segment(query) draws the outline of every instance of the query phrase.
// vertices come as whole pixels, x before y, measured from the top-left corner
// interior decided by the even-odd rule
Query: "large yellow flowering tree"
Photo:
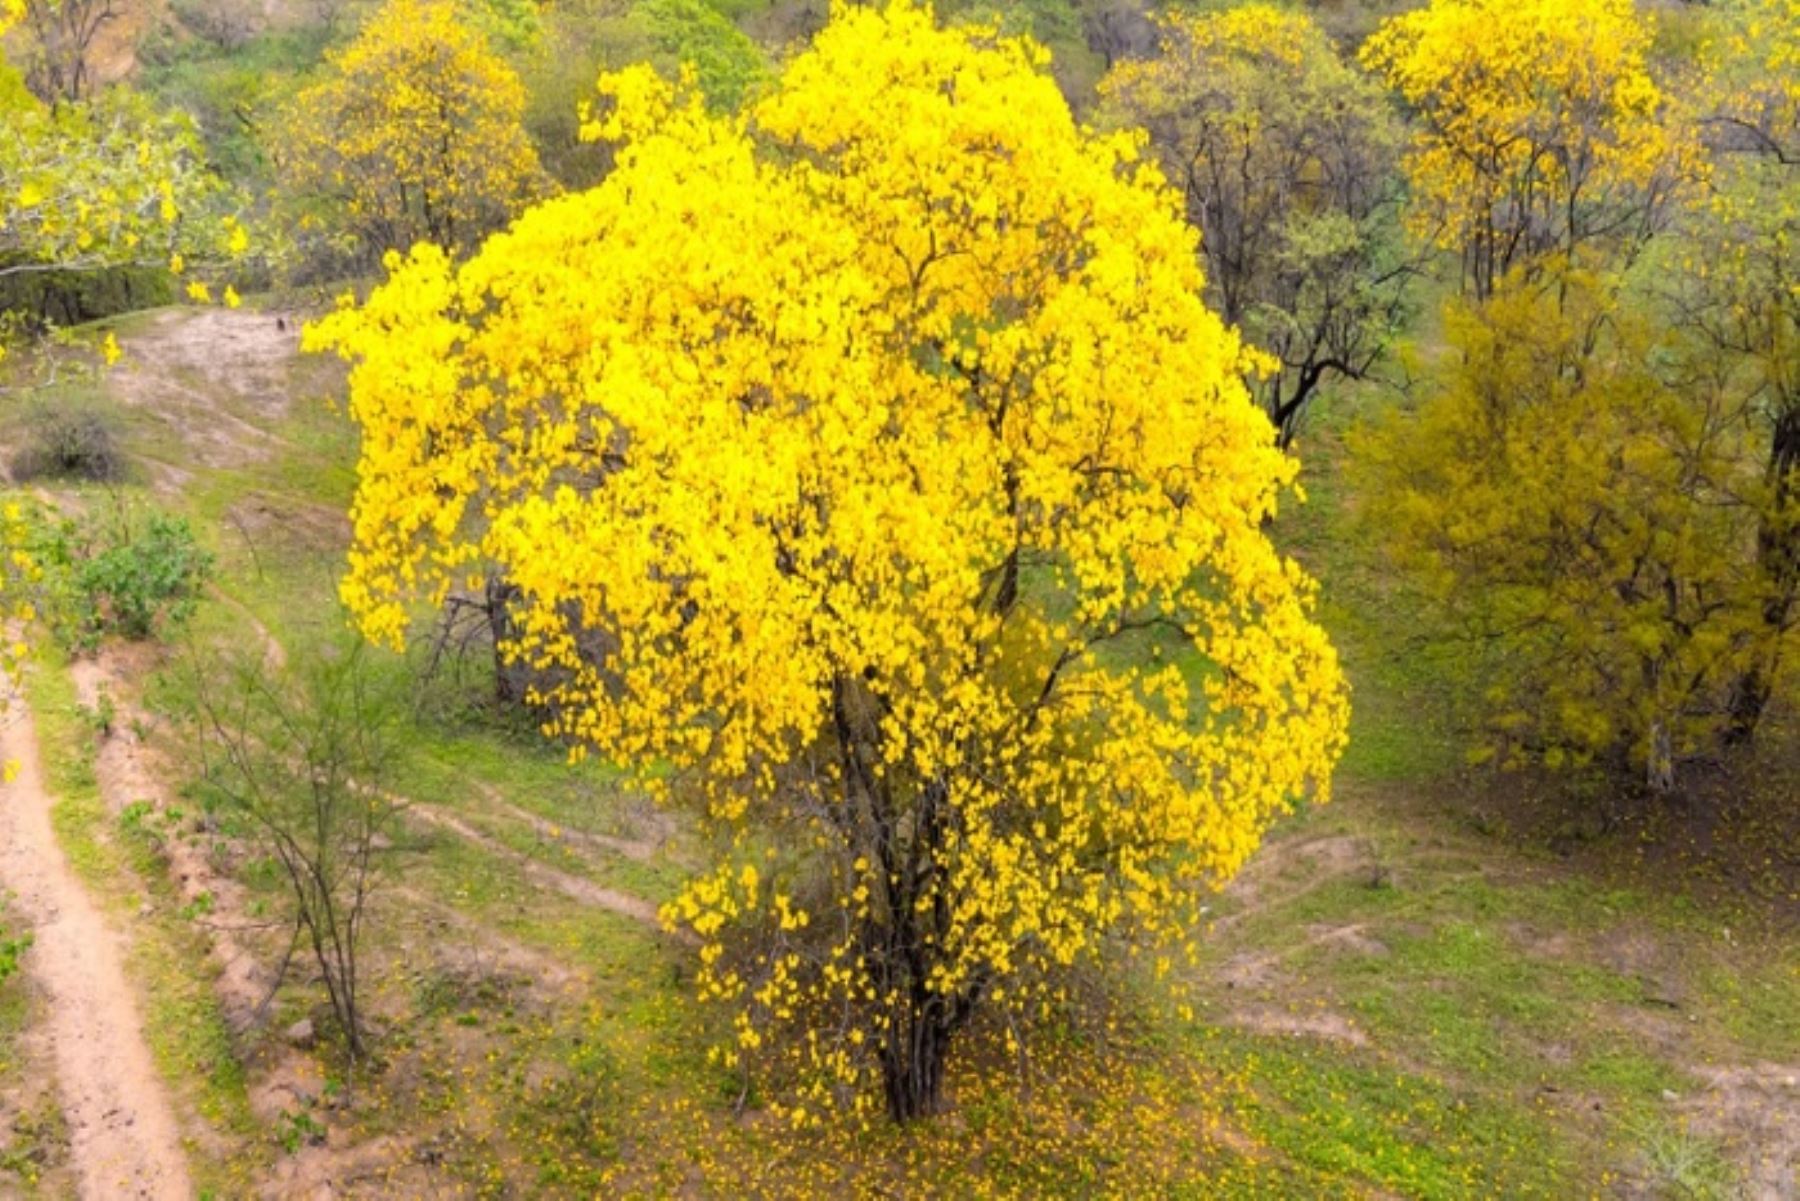
[[[794,1118],[830,1104],[880,1104],[904,1120],[937,1108],[950,1040],[982,1013],[1026,1019],[1052,1001],[1064,971],[1114,945],[1184,940],[1205,893],[1239,869],[1273,816],[1306,791],[1322,798],[1346,733],[1347,699],[1333,648],[1309,615],[1312,585],[1261,529],[1295,470],[1243,386],[1239,340],[1203,303],[1193,233],[1133,136],[1097,137],[1077,127],[1032,44],[981,30],[939,31],[927,12],[900,4],[883,12],[845,9],[746,116],[722,117],[644,68],[605,77],[595,135],[628,143],[603,186],[536,207],[459,269],[433,247],[392,259],[390,282],[312,329],[310,342],[354,357],[349,406],[363,433],[353,551],[342,593],[371,637],[403,642],[417,598],[442,594],[470,566],[498,563],[522,592],[515,653],[539,672],[549,731],[637,768],[648,787],[695,800],[723,850],[665,912],[701,939],[702,991],[735,1007],[733,1058],[762,1047],[788,1050]]]
[[[544,182],[538,160],[524,129],[525,90],[517,75],[447,0],[388,0],[369,20],[350,45],[329,55],[325,78],[298,95],[284,118],[284,142],[278,153],[283,185],[304,208],[303,225],[348,237],[372,262],[388,249],[406,249],[420,239],[457,250],[471,248],[535,197]]]
[[[1406,167],[1413,194],[1412,219],[1416,232],[1461,255],[1464,282],[1478,297],[1489,295],[1510,269],[1530,270],[1553,255],[1570,256],[1587,245],[1631,248],[1655,231],[1672,195],[1694,167],[1688,148],[1664,120],[1665,98],[1645,66],[1652,33],[1631,0],[1432,0],[1428,5],[1387,21],[1363,46],[1362,57],[1412,106],[1421,127]]]

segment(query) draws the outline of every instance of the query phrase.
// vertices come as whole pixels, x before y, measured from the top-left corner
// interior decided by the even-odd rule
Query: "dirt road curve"
[[[183,1201],[193,1195],[175,1118],[146,1046],[135,1000],[123,971],[120,941],[77,880],[55,837],[30,714],[17,701],[0,720],[0,761],[17,761],[20,771],[13,783],[0,786],[0,886],[15,896],[8,909],[29,923],[35,942],[25,957],[24,968],[42,995],[42,1031],[52,1051],[82,1197],[96,1201],[128,1198]]]

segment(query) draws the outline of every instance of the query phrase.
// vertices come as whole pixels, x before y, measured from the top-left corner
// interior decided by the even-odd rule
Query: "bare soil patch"
[[[210,467],[238,467],[267,460],[283,442],[272,430],[286,414],[293,399],[290,376],[298,353],[300,320],[281,314],[219,309],[192,310],[176,309],[156,314],[146,325],[120,340],[126,356],[109,378],[110,391],[124,404],[166,427],[191,462]],[[165,484],[179,485],[192,475],[182,464],[150,459]]]
[[[1800,1064],[1761,1063],[1744,1067],[1696,1068],[1696,1074],[1707,1083],[1704,1092],[1683,1101],[1682,1108],[1692,1126],[1732,1150],[1746,1172],[1749,1195],[1760,1201],[1786,1201],[1800,1194]]]

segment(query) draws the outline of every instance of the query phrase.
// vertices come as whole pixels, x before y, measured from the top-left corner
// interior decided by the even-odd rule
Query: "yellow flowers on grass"
[[[1265,538],[1261,525],[1295,472],[1242,384],[1239,339],[1202,305],[1194,235],[1133,139],[1078,128],[1031,44],[979,30],[940,31],[921,9],[842,10],[767,96],[739,118],[710,116],[697,96],[640,68],[605,78],[593,134],[626,141],[604,185],[537,206],[458,268],[435,246],[391,259],[388,283],[309,329],[307,342],[354,358],[349,407],[363,434],[346,599],[372,637],[403,642],[413,603],[490,564],[521,590],[512,655],[535,672],[549,732],[637,768],[647,790],[692,800],[723,836],[721,860],[665,910],[703,939],[701,992],[737,1007],[740,1050],[784,1050],[792,1115],[882,1104],[903,1119],[935,1107],[950,1040],[985,1005],[1028,1016],[1054,1000],[1060,972],[1110,943],[1180,938],[1204,889],[1235,872],[1271,818],[1304,792],[1324,797],[1348,713],[1333,649],[1309,615],[1312,586]],[[1189,668],[1151,665],[1150,647],[1178,650]]]
[[[0,505],[0,714],[3,714],[29,649],[26,643],[11,635],[10,627],[29,625],[35,615],[28,589],[39,577],[39,568],[27,548],[30,541],[27,514],[18,503],[6,502]],[[13,765],[0,760],[0,778],[11,780]]]

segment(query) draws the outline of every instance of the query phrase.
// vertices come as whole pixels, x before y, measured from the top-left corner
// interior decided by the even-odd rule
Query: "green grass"
[[[1360,412],[1358,399],[1374,402],[1355,389],[1347,395],[1320,401],[1326,411],[1316,415],[1300,453],[1305,504],[1287,504],[1270,531],[1280,548],[1298,557],[1320,584],[1318,616],[1336,646],[1353,693],[1350,744],[1338,769],[1345,777],[1375,783],[1424,781],[1439,778],[1454,770],[1461,760],[1457,730],[1461,681],[1460,666],[1415,638],[1427,618],[1420,605],[1383,570],[1369,531],[1358,526],[1344,479],[1344,433]]]
[[[1736,1173],[1715,1142],[1732,1131],[1683,1125],[1690,1113],[1704,1114],[1702,1069],[1719,1064],[1792,1063],[1800,1044],[1794,1026],[1797,996],[1791,942],[1778,936],[1729,942],[1683,898],[1609,887],[1449,823],[1422,800],[1397,803],[1365,790],[1289,821],[1266,853],[1287,867],[1260,875],[1248,901],[1223,905],[1224,928],[1204,942],[1193,995],[1205,1022],[1196,1037],[1198,1047],[1226,1046],[1243,1061],[1255,1101],[1250,1126],[1263,1140],[1335,1179],[1422,1197],[1493,1195],[1468,1183],[1491,1177],[1505,1196],[1560,1196],[1600,1180],[1660,1180],[1656,1155],[1667,1155],[1669,1173]],[[1362,1042],[1258,1032],[1258,1016],[1270,1010],[1339,1015]],[[1293,849],[1355,836],[1356,861],[1324,866]],[[1248,983],[1225,983],[1247,955],[1264,965]]]
[[[1252,1083],[1242,1113],[1247,1129],[1303,1170],[1290,1196],[1308,1196],[1308,1188],[1348,1189],[1354,1184],[1420,1197],[1517,1196],[1561,1197],[1574,1177],[1570,1152],[1547,1115],[1522,1106],[1498,1104],[1422,1075],[1399,1071],[1375,1061],[1361,1062],[1330,1047],[1201,1028],[1195,1051],[1240,1071]]]
[[[54,1173],[66,1155],[67,1126],[54,1096],[53,1081],[27,1074],[32,1066],[25,1063],[22,1041],[34,1017],[35,1009],[23,978],[15,972],[6,973],[7,951],[0,947],[0,1003],[0,1097],[11,1103],[0,1108],[11,1120],[0,1128],[0,1185],[12,1184],[38,1196],[47,1172]],[[8,941],[6,898],[0,895],[0,944]],[[18,942],[16,929],[9,937]]]

